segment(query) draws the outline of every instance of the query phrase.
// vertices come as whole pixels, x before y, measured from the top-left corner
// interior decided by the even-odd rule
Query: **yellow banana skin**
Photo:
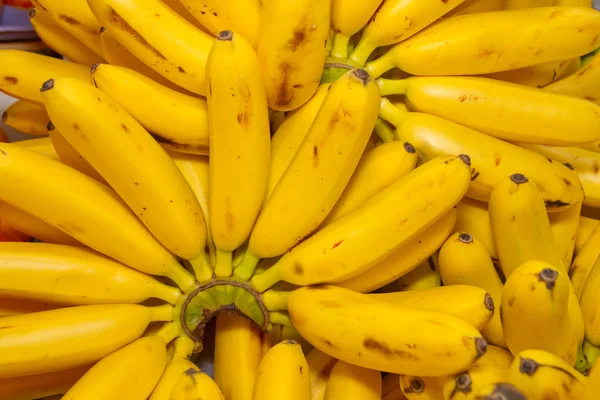
[[[168,320],[172,318],[172,306],[162,306],[152,308],[131,304],[109,304],[80,306],[0,318],[0,346],[3,356],[0,362],[0,377],[4,378],[58,371],[88,364],[104,357],[141,336],[150,322]]]
[[[161,336],[147,336],[139,339],[104,358],[96,364],[66,393],[62,399],[67,400],[97,400],[122,397],[133,400],[146,400],[159,380],[167,363],[166,344]]]
[[[294,325],[306,340],[322,351],[343,361],[367,368],[393,373],[420,376],[439,376],[457,372],[465,369],[484,353],[487,345],[476,329],[457,317],[436,312],[420,310],[393,304],[389,304],[349,290],[327,285],[316,287],[306,287],[293,291],[288,300],[288,309]]]
[[[383,56],[369,63],[366,68],[373,77],[378,77],[393,67],[397,67],[413,75],[477,75],[521,68],[542,63],[573,58],[586,54],[598,47],[600,38],[595,36],[600,26],[600,13],[590,8],[576,7],[544,7],[540,8],[463,15],[442,20],[409,39],[396,45]],[[539,36],[540,30],[547,33]]]
[[[513,361],[514,359],[513,355],[509,351],[504,348],[492,345],[489,345],[485,354],[478,360],[474,366],[481,368],[508,369]]]
[[[495,79],[502,81],[515,83],[536,88],[540,88],[550,84],[572,74],[580,68],[581,61],[579,57],[573,59],[567,60],[554,61],[531,66],[514,70],[505,71],[484,75],[483,77]]]
[[[576,257],[582,249],[589,238],[591,234],[598,225],[600,221],[582,216],[580,218],[576,235],[574,253]]]
[[[448,239],[441,248],[438,257],[440,274],[445,285],[472,285],[485,290],[492,299],[492,303],[496,308],[489,324],[481,329],[482,334],[488,343],[504,347],[506,347],[500,318],[499,307],[501,303],[503,285],[496,271],[489,253],[481,241],[476,237],[464,232],[456,232]],[[446,286],[450,288],[454,286]]]
[[[403,94],[410,109],[415,111],[433,114],[498,138],[509,141],[564,146],[574,146],[594,142],[600,139],[600,107],[588,101],[558,94],[535,88],[530,88],[517,84],[479,77],[412,77],[402,80],[390,80],[382,79],[378,81],[383,95],[396,94]]]
[[[580,302],[581,308],[585,322],[585,331],[586,339],[594,345],[596,346],[600,345],[600,328],[596,317],[598,308],[598,297],[597,292],[600,285],[600,262],[596,259],[591,268],[581,291]],[[595,239],[590,245],[598,242]]]
[[[414,112],[410,113],[399,110],[384,99],[381,109],[381,116],[396,126],[397,137],[414,145],[420,158],[426,161],[442,155],[457,154],[466,154],[470,156],[472,164],[472,180],[467,196],[477,200],[487,201],[493,188],[504,178],[514,173],[523,173],[537,185],[544,188],[543,195],[548,211],[557,211],[577,202],[581,202],[583,198],[583,191],[574,172],[560,163],[554,162],[542,156],[537,156],[532,152],[439,117],[423,113]]]
[[[562,264],[568,269],[572,262],[576,236],[581,212],[582,203],[577,203],[563,211],[548,214],[553,237],[559,252],[562,257]]]
[[[470,180],[468,156],[458,156],[440,157],[414,170],[372,198],[360,208],[331,224],[294,248],[283,256],[277,263],[266,271],[253,277],[251,284],[261,292],[281,280],[298,285],[302,285],[341,281],[367,270],[391,255],[404,244],[417,236],[451,210],[467,191]],[[405,204],[399,210],[398,205],[401,200]]]
[[[508,377],[508,369],[500,369],[488,367],[480,367],[476,365],[467,370],[455,376],[449,377],[444,380],[443,389],[443,398],[455,400],[470,400],[481,399],[476,395],[482,389],[490,385],[506,382]]]
[[[192,190],[168,155],[133,117],[129,115],[109,97],[93,86],[71,79],[50,80],[45,84],[43,94],[46,107],[53,123],[61,134],[109,183],[158,240],[167,248],[182,258],[192,259],[205,249],[206,227],[201,208]]]
[[[571,6],[592,7],[592,1],[588,0],[503,0],[502,9],[512,9],[533,8],[537,7],[560,6]]]
[[[336,359],[322,352],[318,348],[313,348],[306,356],[307,364],[309,368],[309,373],[311,388],[311,400],[323,400],[329,377],[333,368],[337,363]]]
[[[38,312],[61,308],[60,306],[28,300],[11,298],[0,298],[0,317],[4,317],[18,315],[26,314],[34,312]]]
[[[351,55],[351,59],[360,65],[364,65],[370,55],[376,47],[391,45],[398,42],[406,40],[461,4],[465,0],[449,0],[445,1],[425,0],[413,0],[409,1],[397,0],[384,2],[364,30],[362,37]]]
[[[94,85],[109,96],[142,125],[146,129],[156,135],[162,140],[179,145],[181,149],[192,148],[197,153],[208,154],[208,114],[206,100],[181,93],[160,84],[138,72],[127,68],[114,65],[100,64],[93,68],[91,78]]]
[[[61,160],[54,148],[51,139],[48,137],[42,137],[14,142],[13,143],[17,146],[28,149],[46,157],[60,162]]]
[[[440,287],[442,283],[435,259],[436,254],[434,254],[405,275],[397,279],[393,284],[396,290],[405,291],[418,291]]]
[[[134,268],[147,273],[168,276],[184,288],[190,287],[194,282],[193,278],[166,249],[157,242],[113,190],[62,164],[20,146],[9,144],[0,144],[0,170],[4,177],[0,182],[0,200],[12,205],[63,231],[91,248]],[[69,187],[70,191],[56,191],[56,186]],[[80,202],[82,197],[88,199],[85,203]],[[44,171],[43,175],[38,171]]]
[[[43,136],[47,135],[46,125],[48,124],[49,120],[48,114],[43,106],[38,104],[21,100],[14,103],[5,110],[2,115],[2,119],[5,124],[23,133],[39,136]]]
[[[25,376],[12,378],[0,379],[0,395],[3,399],[20,400],[28,400],[58,394],[62,395],[68,391],[87,371],[91,367],[87,365],[85,366],[61,371],[51,372],[43,374]]]
[[[381,372],[364,368],[343,362],[344,361],[338,361],[331,371],[324,397],[324,400],[381,400],[382,383]]]
[[[364,27],[376,11],[382,2],[382,0],[371,0],[358,2],[350,0],[331,0],[331,26],[334,31],[334,40],[331,52],[332,57],[343,59],[348,59],[348,46],[350,38]]]
[[[328,35],[331,4],[331,0],[296,0],[282,2],[278,0],[262,0],[257,54],[261,65],[269,107],[275,110],[288,111],[298,108],[312,97],[319,84],[327,54],[326,43]]]
[[[169,360],[158,382],[154,388],[148,400],[168,400],[174,387],[178,382],[182,374],[191,368],[196,369],[196,365],[189,360],[195,346],[193,341],[188,337],[183,335],[176,338],[167,348],[167,353]]]
[[[598,364],[592,368],[588,376],[588,381],[584,388],[583,393],[580,400],[594,400],[597,396],[600,390],[600,364]]]
[[[600,99],[597,94],[600,87],[600,52],[595,54],[589,62],[578,71],[567,77],[544,87],[543,89],[551,92],[583,98],[600,105]]]
[[[208,54],[212,45],[212,38],[208,35],[188,22],[160,0],[89,0],[88,3],[93,13],[112,35],[130,51],[137,58],[170,81],[194,93],[206,95],[205,71]],[[154,29],[158,25],[162,29]]]
[[[479,243],[483,244],[491,257],[497,261],[497,256],[491,228],[487,203],[475,200],[465,196],[457,205],[456,209],[457,213],[457,220],[454,228],[454,232],[465,232],[477,238]]]
[[[220,389],[216,384],[208,375],[204,373],[198,368],[194,366],[185,371],[181,376],[170,395],[169,400],[194,400],[198,399],[213,400],[226,400],[221,391]]]
[[[497,11],[501,10],[502,6],[503,0],[466,0],[447,14],[445,17],[455,16],[478,13],[493,11]]]
[[[347,73],[331,86],[313,123],[289,165],[263,208],[250,237],[249,248],[250,252],[261,258],[273,257],[284,253],[302,240],[318,227],[334,206],[343,191],[358,163],[373,129],[379,108],[380,97],[379,88],[364,70],[356,69]]]
[[[492,400],[500,398],[504,398],[512,400],[529,400],[522,392],[513,385],[505,382],[499,383],[493,383],[482,388],[476,393],[476,399],[481,400]]]
[[[265,356],[260,364],[256,381],[252,395],[252,400],[257,400],[278,398],[283,398],[291,400],[307,400],[311,399],[309,371],[306,359],[303,354],[300,345],[294,341],[290,340],[285,340],[273,347]]]
[[[399,382],[400,387],[404,395],[409,400],[437,400],[443,398],[443,385],[444,377],[421,377],[406,375],[400,375]]]
[[[598,248],[600,241],[600,229],[596,228],[592,232],[584,245],[573,262],[569,271],[569,275],[576,295],[580,301],[585,285],[597,259],[600,255],[600,249]],[[592,291],[588,295],[594,292]]]

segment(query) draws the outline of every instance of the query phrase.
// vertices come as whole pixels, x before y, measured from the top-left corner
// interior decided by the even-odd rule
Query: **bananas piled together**
[[[69,61],[18,51],[0,50],[0,90],[19,99],[2,115],[5,124],[41,138],[0,145],[0,218],[2,225],[38,241],[0,243],[0,399],[32,399],[59,394],[63,400],[307,399],[593,399],[600,388],[600,367],[592,368],[600,352],[600,226],[596,209],[600,207],[600,52],[600,15],[588,1],[392,0],[261,0],[35,0],[30,20],[41,38]],[[201,350],[206,325],[216,316],[214,381],[192,362]]]

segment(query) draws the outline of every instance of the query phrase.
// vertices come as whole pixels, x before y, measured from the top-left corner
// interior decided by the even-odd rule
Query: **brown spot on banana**
[[[109,14],[112,24],[126,33],[134,37],[136,41],[146,48],[157,57],[163,60],[167,60],[166,57],[155,48],[137,31],[124,19],[117,13],[114,9],[110,8]]]
[[[4,79],[5,82],[9,84],[14,85],[18,84],[19,81],[18,78],[10,76],[5,76]]]
[[[128,127],[123,123],[122,122],[121,127],[125,132],[129,133],[130,131]]]
[[[277,90],[276,103],[279,107],[284,108],[290,103],[294,96],[294,92],[288,90],[289,81],[291,72],[291,66],[288,62],[284,62],[279,65],[279,69],[282,77],[279,86]]]
[[[93,35],[96,35],[97,33],[96,31],[91,29],[74,18],[70,16],[62,14],[59,14],[57,18],[72,26],[74,26]]]
[[[363,342],[363,346],[365,349],[381,353],[382,354],[389,358],[394,358],[394,356],[415,361],[420,360],[417,356],[409,352],[403,350],[391,349],[387,344],[372,338],[366,338]]]
[[[315,145],[313,148],[313,164],[314,168],[317,168],[319,164],[319,154],[318,147]]]
[[[341,304],[337,303],[339,302],[332,301],[324,300],[320,302],[321,305],[326,308],[341,308]]]
[[[238,123],[241,127],[247,127],[249,122],[249,118],[247,113],[246,112],[242,112],[237,115],[237,119]]]
[[[296,262],[294,266],[294,273],[297,275],[303,275],[304,269],[302,265],[298,262]]]

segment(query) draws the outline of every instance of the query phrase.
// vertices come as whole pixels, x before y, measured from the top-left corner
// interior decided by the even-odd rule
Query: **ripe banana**
[[[494,383],[481,388],[475,395],[478,400],[495,400],[499,399],[516,400],[529,400],[522,392],[513,385],[505,382],[499,383]]]
[[[36,375],[32,375],[12,378],[0,379],[0,398],[14,400],[29,400],[57,394],[65,394],[87,371],[91,367],[88,365],[81,367]]]
[[[588,376],[588,380],[585,386],[582,394],[580,400],[594,400],[597,396],[600,391],[600,363],[596,367],[592,368]]]
[[[369,63],[366,68],[373,77],[378,77],[395,66],[413,75],[476,75],[516,69],[547,62],[574,58],[588,53],[600,45],[600,36],[595,36],[600,28],[600,12],[590,8],[572,7],[544,7],[535,9],[513,10],[465,15],[444,19],[424,30],[417,35],[396,45],[381,57]]]
[[[208,113],[206,100],[178,92],[160,84],[138,72],[127,68],[114,65],[101,64],[93,66],[91,78],[94,85],[110,97],[150,132],[161,142],[165,141],[176,146],[173,150],[198,154],[208,154]]]
[[[111,34],[137,58],[170,81],[194,93],[206,95],[205,73],[207,57],[212,45],[211,37],[185,20],[160,0],[87,0],[93,13]],[[160,29],[155,28],[160,25]]]
[[[48,137],[41,137],[13,142],[16,145],[23,148],[26,148],[39,154],[56,161],[62,162],[60,158],[56,152],[53,146],[51,139]]]
[[[483,368],[508,369],[513,361],[514,359],[513,355],[509,351],[504,348],[492,345],[488,345],[486,353],[476,362],[475,366]]]
[[[581,62],[579,57],[567,60],[554,61],[517,69],[482,75],[483,77],[490,78],[502,81],[515,83],[535,88],[540,88],[566,77],[570,75],[579,69]]]
[[[331,371],[324,396],[324,400],[381,400],[382,383],[381,372],[346,363],[342,361],[338,361]]]
[[[306,354],[306,358],[309,369],[309,374],[311,389],[311,400],[323,400],[326,388],[331,371],[338,361],[334,358],[322,352],[316,348],[314,348]]]
[[[399,382],[400,388],[408,400],[434,400],[443,399],[443,387],[444,377],[421,377],[405,375],[400,375]]]
[[[512,9],[533,8],[538,7],[561,6],[578,6],[585,7],[583,6],[592,7],[592,1],[588,0],[503,0],[503,9]]]
[[[0,362],[0,377],[5,378],[44,373],[68,369],[94,362],[104,357],[141,336],[150,322],[172,320],[173,307],[169,305],[150,307],[131,304],[109,304],[107,305],[91,305],[66,308],[1,318],[0,323],[0,346],[3,356]]]
[[[470,400],[481,399],[476,395],[479,391],[488,386],[502,383],[507,381],[508,375],[508,369],[503,369],[473,366],[468,370],[447,378],[443,381],[443,397],[439,398],[458,400]]]
[[[562,257],[562,264],[568,269],[572,262],[576,236],[581,212],[582,203],[577,203],[565,210],[548,214],[553,237],[559,253]]]
[[[232,271],[232,252],[244,243],[250,235],[264,201],[269,173],[270,157],[270,135],[267,102],[259,64],[253,49],[243,37],[230,31],[222,31],[215,41],[207,61],[208,125],[210,140],[209,187],[211,231],[217,251],[217,261],[215,272],[217,276],[230,276]]]
[[[265,356],[260,364],[256,381],[252,395],[252,400],[257,400],[281,398],[292,400],[307,400],[311,399],[309,371],[306,359],[302,353],[301,346],[294,341],[285,340],[273,347]]]
[[[482,202],[466,197],[464,197],[457,205],[456,209],[457,215],[457,219],[454,228],[454,232],[467,232],[471,235],[477,238],[479,243],[483,245],[493,259],[497,260],[497,256],[492,234],[487,203]]]
[[[503,333],[499,309],[501,302],[503,285],[496,271],[489,253],[481,241],[476,237],[464,232],[456,232],[447,240],[441,248],[438,257],[440,274],[444,285],[472,285],[484,289],[491,297],[491,304],[497,307],[488,325],[481,330],[482,334],[488,343],[504,347],[506,346]]]
[[[598,90],[600,87],[600,53],[596,53],[585,66],[575,73],[563,79],[544,87],[543,89],[551,92],[583,98],[600,105],[600,99],[598,95]]]
[[[25,314],[50,310],[54,309],[61,308],[60,306],[47,303],[43,303],[35,301],[21,299],[9,298],[0,298],[0,317],[4,317]]]
[[[48,13],[41,8],[37,9],[33,8],[29,13],[30,21],[40,39],[47,45],[55,51],[70,60],[79,64],[90,65],[95,63],[104,62],[103,58],[84,44],[78,39],[67,31]]]
[[[435,259],[435,254],[434,254],[415,268],[399,278],[391,284],[398,290],[403,291],[423,290],[440,287],[442,283],[439,271]]]
[[[377,47],[386,46],[408,39],[462,3],[465,0],[448,0],[444,1],[428,0],[388,0],[380,7],[364,30],[360,40],[349,58],[360,65],[364,65],[371,54]]]
[[[2,114],[2,121],[7,125],[23,133],[40,136],[44,136],[48,134],[46,128],[49,121],[48,115],[43,105],[21,100],[22,101],[17,101],[8,107]]]
[[[194,285],[194,279],[164,247],[150,234],[113,190],[103,185],[63,164],[16,145],[0,143],[0,172],[4,178],[0,182],[0,200],[19,208],[70,235],[82,243],[131,267],[150,274],[168,276],[182,288],[187,289]],[[56,190],[56,187],[70,188],[68,190]]]
[[[478,200],[487,201],[493,188],[504,178],[517,172],[524,174],[539,186],[544,188],[543,196],[549,211],[559,210],[583,199],[583,191],[574,172],[563,165],[515,145],[505,142],[452,122],[429,114],[413,112],[405,112],[395,107],[386,99],[382,100],[380,116],[396,126],[399,139],[413,144],[421,160],[430,160],[441,155],[458,154],[466,154],[470,156],[472,164],[472,176],[468,196]]]
[[[298,108],[312,97],[318,87],[327,54],[326,44],[329,28],[331,0],[290,1],[262,0],[257,52],[261,66],[269,108],[276,110],[290,111]]]
[[[219,388],[213,380],[208,375],[204,373],[198,368],[194,366],[190,368],[183,373],[173,389],[169,398],[169,400],[193,400],[197,399],[212,400],[225,400],[224,396]]]
[[[334,36],[333,47],[331,51],[332,57],[343,59],[348,59],[348,47],[350,38],[362,29],[372,17],[382,2],[382,0],[370,0],[357,2],[350,0],[331,0],[331,27],[334,31]]]
[[[447,14],[446,13],[445,17],[455,16],[478,13],[493,11],[498,11],[502,9],[502,4],[504,0],[466,0]]]
[[[598,300],[598,289],[600,286],[600,263],[598,259],[596,259],[592,266],[586,279],[581,292],[580,301],[581,308],[585,322],[585,331],[586,339],[596,346],[600,346],[600,326],[597,320]],[[598,242],[595,239],[590,245]]]
[[[575,256],[580,252],[593,231],[598,225],[600,221],[582,216],[580,218],[576,235],[574,251]]]
[[[467,191],[470,182],[468,157],[463,155],[438,158],[414,170],[374,197],[357,210],[339,219],[300,244],[287,253],[273,266],[264,272],[253,277],[250,283],[261,293],[280,280],[299,285],[341,281],[367,270],[391,255],[399,248],[424,231],[454,207]],[[403,202],[403,207],[398,208],[399,202]]]
[[[593,230],[588,239],[574,260],[569,271],[569,273],[574,291],[578,299],[581,300],[581,296],[589,275],[596,261],[600,255],[600,250],[599,246],[600,242],[600,228],[598,228]],[[591,290],[590,294],[594,292]]]
[[[46,81],[42,90],[45,104],[52,121],[61,134],[110,184],[158,240],[167,248],[182,258],[191,259],[197,256],[205,249],[206,227],[201,208],[191,189],[171,159],[140,124],[109,97],[93,86],[73,79],[66,78]]]

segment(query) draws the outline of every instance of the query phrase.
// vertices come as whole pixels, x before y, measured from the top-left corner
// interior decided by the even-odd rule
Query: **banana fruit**
[[[493,238],[487,203],[475,200],[465,196],[457,205],[456,209],[457,217],[456,223],[454,228],[454,232],[465,232],[477,238],[479,243],[483,244],[488,252],[492,259],[497,260],[497,255]]]
[[[567,77],[577,71],[581,66],[580,56],[572,59],[549,62],[512,70],[483,75],[483,77],[490,78],[502,81],[514,83],[535,88],[540,88]]]
[[[419,291],[441,287],[442,282],[436,261],[435,262],[436,253],[424,261],[415,268],[392,283],[394,284],[391,285],[400,291]]]
[[[600,99],[597,94],[600,86],[600,77],[599,73],[600,59],[600,53],[596,53],[584,66],[575,73],[558,81],[544,87],[544,90],[552,92],[586,99],[600,105]]]
[[[364,368],[341,361],[337,362],[331,371],[324,396],[324,400],[381,400],[382,383],[381,372]]]
[[[578,227],[575,240],[574,255],[577,256],[582,249],[594,230],[598,225],[600,221],[582,216],[580,216],[579,221]]]
[[[50,310],[54,309],[61,308],[60,306],[47,303],[43,303],[35,301],[21,299],[11,298],[0,298],[0,317],[4,317],[25,314]]]
[[[39,136],[44,136],[48,134],[46,127],[49,121],[48,115],[43,105],[38,104],[26,101],[17,101],[8,107],[2,114],[2,121],[7,125],[23,133]]]
[[[169,398],[169,400],[193,400],[197,399],[214,400],[225,400],[225,399],[219,388],[211,378],[196,367],[191,367],[183,373],[173,389]]]
[[[323,400],[329,377],[334,366],[337,364],[338,360],[322,352],[316,348],[314,348],[306,354],[306,358],[309,369],[309,374],[311,389],[311,400]]]
[[[62,395],[68,391],[89,369],[89,365],[84,366],[71,369],[34,375],[11,378],[0,379],[0,398],[15,400],[29,400],[58,394]]]
[[[343,59],[348,59],[348,48],[351,37],[362,29],[380,6],[383,0],[370,0],[357,2],[352,0],[331,0],[331,27],[334,32],[333,46],[331,52],[332,57]]]
[[[49,137],[41,137],[37,138],[13,142],[15,145],[20,147],[25,148],[44,156],[50,159],[62,162],[59,156],[56,152],[52,142]]]
[[[585,323],[585,335],[587,340],[592,344],[596,346],[600,346],[600,327],[596,318],[598,310],[598,288],[600,285],[600,263],[597,257],[591,266],[588,275],[582,279],[582,286],[579,300]],[[592,242],[597,244],[597,241]]]

